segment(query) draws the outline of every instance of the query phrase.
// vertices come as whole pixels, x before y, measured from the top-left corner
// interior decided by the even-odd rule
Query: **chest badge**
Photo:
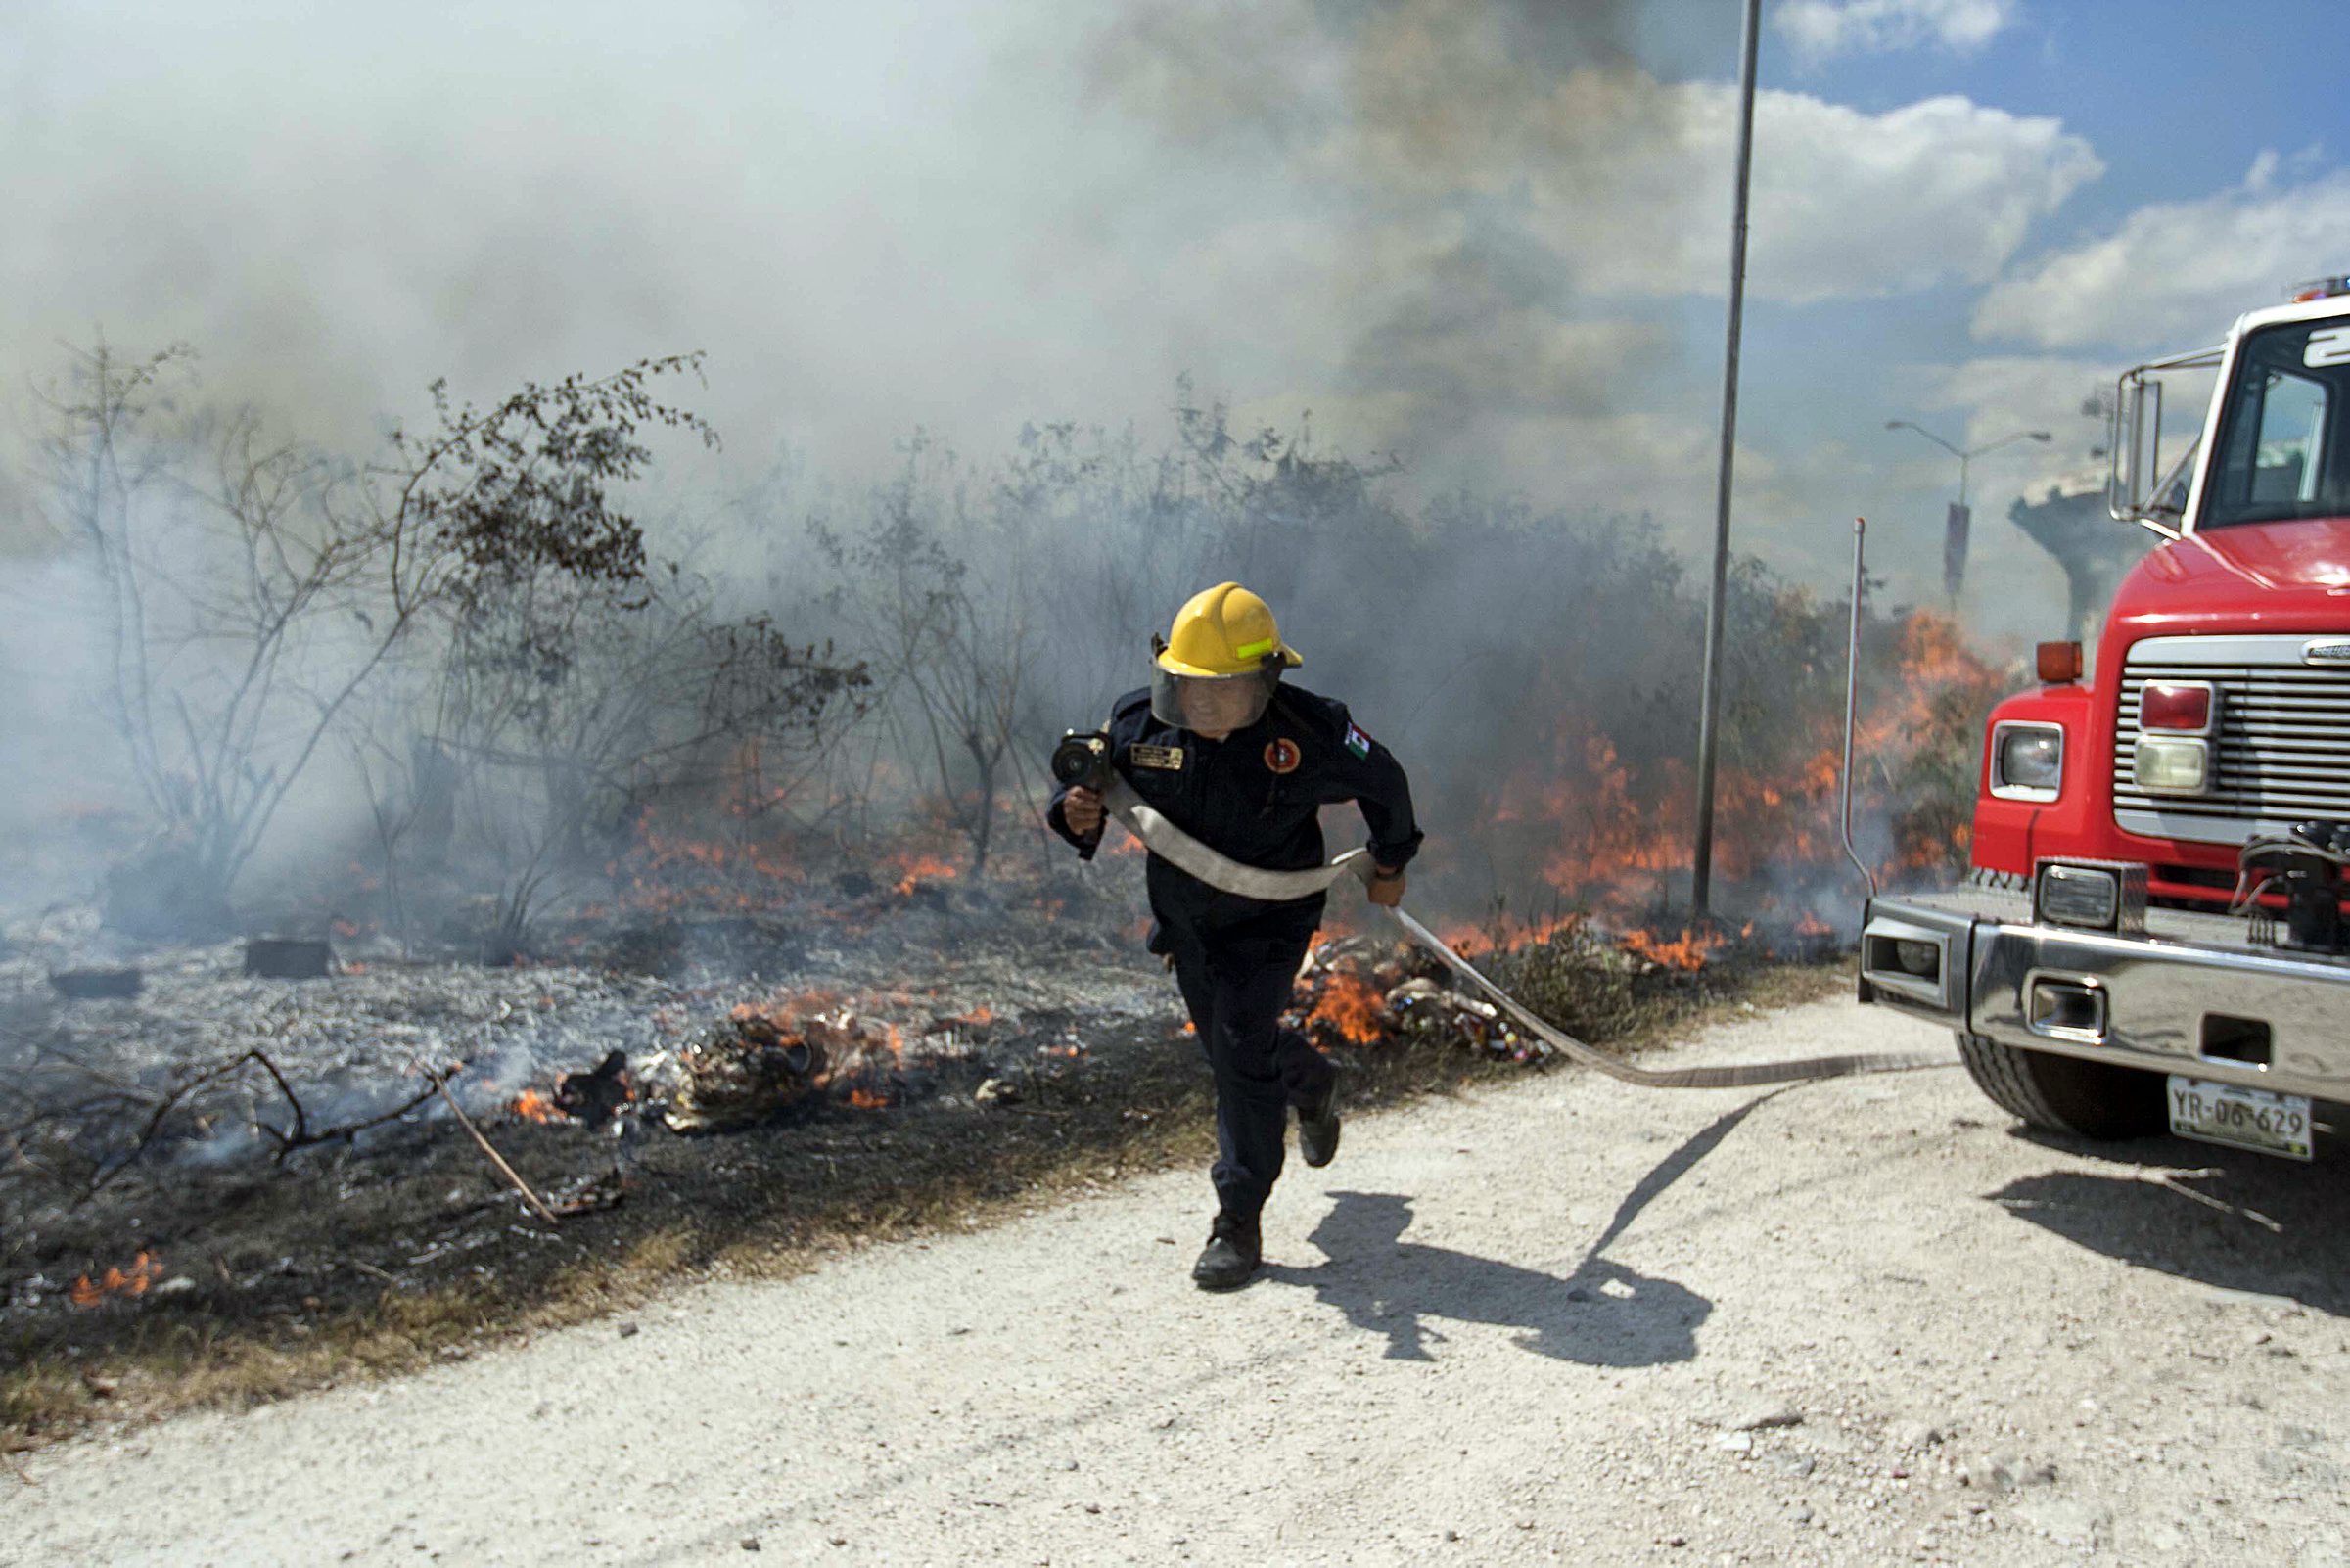
[[[1302,763],[1302,752],[1293,740],[1282,736],[1268,743],[1264,752],[1264,761],[1268,770],[1277,775],[1285,775],[1295,771]]]
[[[1184,763],[1184,748],[1137,744],[1129,748],[1129,758],[1136,767],[1166,770],[1180,770]]]

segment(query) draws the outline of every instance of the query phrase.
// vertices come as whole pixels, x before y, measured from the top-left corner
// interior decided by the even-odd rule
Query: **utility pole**
[[[1740,118],[1736,149],[1732,234],[1722,405],[1715,541],[1706,620],[1698,760],[1698,804],[1692,874],[1692,913],[1699,922],[1709,917],[1715,784],[1718,743],[1717,720],[1732,488],[1736,409],[1746,255],[1760,0],[1746,0],[1741,40]]]

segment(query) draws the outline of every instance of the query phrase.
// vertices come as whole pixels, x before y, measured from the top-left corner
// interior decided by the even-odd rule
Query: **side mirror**
[[[2180,538],[2187,493],[2199,438],[2165,466],[2161,440],[2165,373],[2215,368],[2221,361],[2223,349],[2214,346],[2130,368],[2117,380],[2104,453],[2108,459],[2108,512],[2114,520],[2137,524],[2168,539]]]

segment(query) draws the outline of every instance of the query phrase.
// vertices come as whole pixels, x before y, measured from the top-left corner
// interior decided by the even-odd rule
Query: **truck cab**
[[[1935,893],[1872,899],[1864,917],[1861,997],[1951,1023],[1970,1071],[1994,1100],[2032,1124],[2096,1137],[2162,1130],[2306,1160],[2328,1107],[2350,1101],[2350,922],[2342,919],[2343,867],[2350,864],[2350,279],[2297,288],[2290,303],[2241,316],[2219,346],[2136,367],[2117,387],[2112,513],[2162,537],[2121,583],[2087,665],[2079,643],[2042,644],[2038,685],[2001,703],[1988,720],[1966,885]],[[2218,370],[2199,438],[2167,470],[2153,449],[2166,375]]]

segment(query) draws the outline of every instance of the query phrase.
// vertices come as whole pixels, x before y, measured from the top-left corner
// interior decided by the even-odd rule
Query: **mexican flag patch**
[[[1344,739],[1345,748],[1359,759],[1367,759],[1371,746],[1370,738],[1356,725],[1350,721]]]

